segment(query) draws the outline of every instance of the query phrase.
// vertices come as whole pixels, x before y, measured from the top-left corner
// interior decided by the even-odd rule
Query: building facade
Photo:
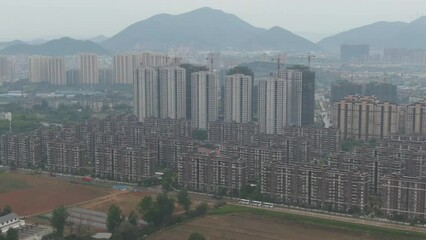
[[[424,178],[406,177],[398,175],[389,175],[383,179],[382,189],[383,203],[382,209],[388,217],[410,220],[426,220],[426,179]]]
[[[134,65],[133,62],[133,55],[131,54],[115,54],[113,58],[113,80],[114,84],[132,84],[133,80]]]
[[[54,172],[64,173],[68,173],[77,174],[84,166],[86,162],[86,148],[85,144],[75,140],[73,141],[66,141],[54,140],[48,142],[46,147],[47,163],[47,168]]]
[[[421,135],[426,134],[426,100],[424,100],[413,104],[411,104],[405,107],[405,133],[410,134],[417,134]]]
[[[159,94],[160,99],[159,104],[160,109],[159,114],[161,118],[165,118],[180,119],[186,117],[186,90],[185,86],[186,74],[185,69],[178,67],[160,67],[159,70],[159,83],[160,87]]]
[[[99,84],[99,72],[98,61],[98,57],[96,54],[88,53],[82,53],[79,55],[80,75],[80,82],[82,85],[86,85],[91,86]]]
[[[224,96],[224,121],[227,122],[247,123],[252,121],[252,94],[253,80],[251,76],[247,76],[242,74],[236,74],[225,77]]]
[[[7,56],[0,56],[0,81],[4,82],[5,81],[12,81],[14,78],[14,74],[15,70],[14,66],[15,66],[13,57]]]
[[[398,105],[388,102],[381,102],[374,97],[349,96],[339,102],[334,102],[333,113],[333,120],[332,122],[335,127],[340,130],[344,138],[349,139],[367,140],[370,139],[381,139],[399,131],[399,110]]]
[[[218,120],[218,76],[216,72],[200,71],[192,74],[191,79],[191,112],[192,116],[191,119],[193,128],[198,129],[208,129],[208,123],[214,121]]]
[[[160,117],[160,87],[158,75],[158,69],[153,68],[149,67],[142,67],[144,68],[139,68],[134,72],[133,95],[133,102],[134,112],[137,117],[141,121],[148,117],[153,117],[157,118]]]
[[[65,63],[64,58],[60,57],[49,57],[48,62],[48,81],[50,84],[57,85],[66,85],[66,78]]]
[[[221,157],[214,154],[197,154],[189,156],[183,156],[178,159],[178,183],[190,190],[214,193],[220,192],[231,193],[238,193],[241,188],[247,184],[246,175],[245,175],[247,167],[244,160],[233,158]]]
[[[271,134],[277,134],[282,133],[284,127],[287,126],[287,100],[285,94],[287,91],[287,87],[284,79],[268,78],[270,79],[263,79],[259,81],[259,94],[258,120],[260,127],[260,131],[264,133]]]
[[[96,146],[95,151],[95,173],[98,177],[122,181],[126,181],[137,182],[144,178],[153,176],[155,172],[156,162],[157,157],[155,152],[151,149],[145,148],[139,148],[139,149],[128,147],[120,147],[108,145],[102,145],[100,146]]]

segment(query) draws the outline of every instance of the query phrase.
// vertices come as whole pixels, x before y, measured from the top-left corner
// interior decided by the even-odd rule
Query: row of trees
[[[138,239],[138,228],[137,230],[138,217],[135,212],[131,211],[127,218],[118,205],[112,204],[109,209],[107,216],[107,223],[106,223],[108,231],[112,233],[112,240],[117,240]]]
[[[173,198],[168,197],[168,195],[164,193],[160,193],[162,194],[158,194],[155,200],[150,196],[144,197],[139,204],[139,211],[143,217],[144,220],[149,223],[152,223],[157,226],[160,226],[164,224],[168,224],[173,214],[175,207]]]
[[[112,239],[116,240],[120,240],[137,239],[138,233],[137,224],[138,218],[135,212],[131,212],[127,218],[122,211],[117,205],[113,204],[109,208],[106,222],[107,228],[113,235]],[[64,238],[64,233],[65,227],[67,223],[67,218],[70,216],[65,207],[62,206],[56,209],[52,212],[51,224],[55,230],[53,235],[48,237],[47,239],[85,239],[84,236],[76,236],[74,235]]]
[[[342,142],[341,147],[342,151],[349,152],[353,150],[355,148],[360,146],[377,147],[377,140],[375,139],[371,139],[367,141],[350,139],[346,139]]]
[[[175,208],[175,199],[167,195],[167,193],[160,193],[154,198],[150,196],[145,197],[138,203],[138,210],[143,220],[151,224],[157,230],[163,226],[167,226],[186,219],[206,214],[209,206],[205,203],[201,203],[193,210],[191,210],[192,202],[186,189],[184,189],[179,191],[176,198],[178,203],[185,212],[185,217],[179,216],[174,216]],[[123,240],[138,239],[139,231],[137,227],[139,215],[135,212],[132,212],[126,217],[118,205],[112,204],[108,210],[106,223],[108,231],[112,233],[112,240]],[[51,224],[55,230],[55,232],[52,239],[63,239],[65,226],[69,215],[65,207],[60,207],[52,211]],[[195,234],[189,239],[202,239],[199,234]],[[83,239],[76,237],[72,238],[68,237],[64,239]]]
[[[14,132],[19,133],[29,132],[34,130],[41,126],[41,122],[57,123],[76,122],[80,122],[88,120],[92,116],[92,112],[89,107],[84,107],[78,104],[68,105],[61,105],[57,108],[53,108],[49,107],[47,101],[43,100],[41,104],[34,105],[33,108],[25,108],[21,103],[11,103],[1,106],[0,110],[6,112],[10,112],[13,114],[12,119],[12,128]],[[9,120],[0,120],[0,134],[3,134],[9,131]]]

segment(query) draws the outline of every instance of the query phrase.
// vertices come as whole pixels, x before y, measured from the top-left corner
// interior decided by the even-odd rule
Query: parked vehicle
[[[260,206],[262,206],[262,202],[258,201],[251,201],[251,205],[256,206],[262,207]]]
[[[86,177],[88,176],[82,178],[84,179],[81,179],[85,182],[92,182],[93,181],[92,177]]]
[[[239,199],[239,203],[242,204],[249,205],[250,204],[250,200],[244,199]]]
[[[263,202],[262,207],[269,208],[273,208],[274,207],[272,203]]]

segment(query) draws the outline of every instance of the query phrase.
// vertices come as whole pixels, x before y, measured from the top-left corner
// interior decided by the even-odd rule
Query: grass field
[[[280,212],[271,211],[262,209],[248,208],[241,206],[227,205],[219,209],[211,210],[209,216],[203,217],[187,223],[181,224],[164,231],[151,235],[148,239],[154,240],[171,239],[187,239],[192,232],[197,232],[201,233],[208,239],[233,239],[238,240],[253,239],[269,239],[273,240],[284,239],[298,240],[321,239],[325,239],[330,240],[334,239],[351,240],[363,239],[370,240],[415,240],[426,239],[426,235],[420,233],[376,227],[366,225],[342,222]]]
[[[9,172],[9,173],[0,173],[0,207],[1,207],[7,204],[11,205],[13,211],[22,216],[26,216],[48,211],[53,209],[62,205],[71,205],[90,200],[103,196],[111,194],[111,190],[90,185],[70,183],[63,180],[52,177],[32,174]]]

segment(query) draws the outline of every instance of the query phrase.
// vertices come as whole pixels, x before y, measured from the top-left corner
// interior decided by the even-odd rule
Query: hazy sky
[[[378,21],[403,21],[408,22],[426,13],[426,0],[0,0],[0,40],[50,38],[62,36],[68,36],[76,38],[88,38],[102,34],[110,37],[131,24],[160,13],[180,14],[198,8],[207,6],[225,11],[236,15],[255,26],[267,28],[278,25],[291,31],[316,39],[320,37]]]

